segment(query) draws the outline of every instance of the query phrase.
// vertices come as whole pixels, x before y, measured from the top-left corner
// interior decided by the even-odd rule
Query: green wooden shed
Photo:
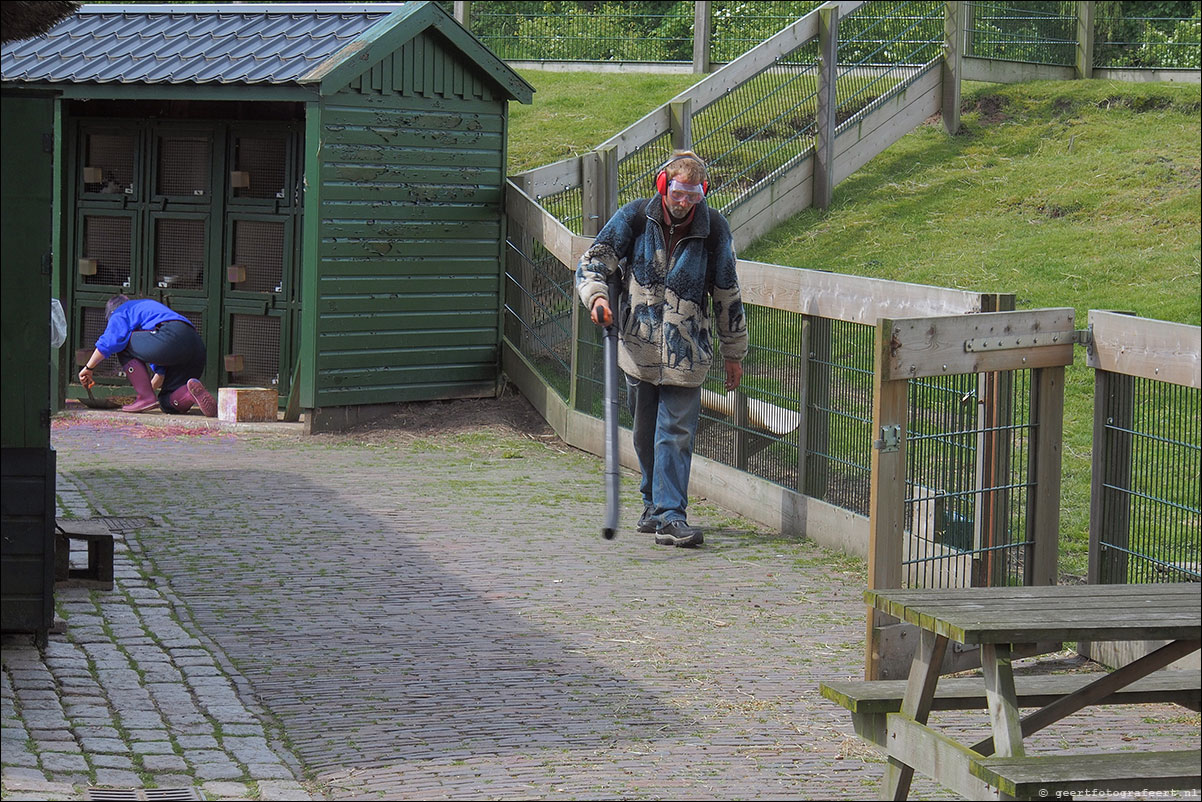
[[[7,95],[52,92],[56,161],[54,291],[68,310],[71,352],[89,351],[104,324],[103,303],[116,292],[160,299],[195,322],[208,346],[207,385],[273,387],[302,410],[309,432],[342,427],[399,402],[494,395],[500,380],[499,347],[503,273],[505,169],[508,101],[530,102],[533,89],[433,1],[394,4],[86,5],[44,35],[4,45],[1,78]],[[57,370],[58,397],[79,396],[74,359],[63,359]],[[103,390],[129,393],[112,356],[96,373]]]

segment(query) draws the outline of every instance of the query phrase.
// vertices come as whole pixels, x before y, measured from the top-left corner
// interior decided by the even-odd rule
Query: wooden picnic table
[[[881,798],[905,799],[915,769],[968,798],[1043,796],[1104,786],[1112,791],[1198,787],[1199,750],[1155,754],[1121,753],[1117,755],[1025,756],[1023,738],[1071,714],[1095,704],[1198,649],[1202,632],[1202,599],[1198,583],[1172,584],[868,590],[864,599],[875,608],[920,628],[920,638],[898,713],[888,713],[885,749],[889,758]],[[1053,700],[1022,718],[1010,658],[1016,648],[1039,642],[1167,640],[1166,646]],[[965,746],[927,725],[948,641],[979,645],[992,738]],[[1197,673],[1189,679],[1196,705]]]

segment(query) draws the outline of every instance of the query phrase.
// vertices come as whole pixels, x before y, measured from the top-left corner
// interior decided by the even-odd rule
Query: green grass
[[[1202,248],[1200,202],[1200,88],[1196,85],[1083,81],[1011,85],[971,84],[964,86],[962,132],[951,138],[937,121],[920,126],[837,187],[830,209],[802,211],[739,255],[757,261],[983,292],[1014,293],[1019,309],[1073,307],[1079,329],[1087,328],[1089,309],[1124,310],[1143,316],[1196,325],[1202,322]],[[524,76],[537,88],[533,107],[511,107],[510,169],[517,172],[587,151],[693,83],[693,76],[527,72]],[[1087,551],[1093,376],[1080,348],[1067,376],[1061,514],[1063,570],[1083,575]]]
[[[697,82],[697,76],[687,74],[585,73],[562,73],[528,70],[520,74],[536,89],[530,106],[511,102],[509,110],[508,170],[512,174],[579,155],[590,150]]]
[[[1043,82],[1012,86],[970,85],[964,96],[963,132],[949,138],[938,124],[926,125],[904,138],[837,188],[829,211],[806,210],[746,250],[747,259],[978,291],[1015,292],[1019,307],[1074,306],[1083,327],[1088,308],[1131,310],[1148,317],[1199,324],[1199,86],[1089,82]]]

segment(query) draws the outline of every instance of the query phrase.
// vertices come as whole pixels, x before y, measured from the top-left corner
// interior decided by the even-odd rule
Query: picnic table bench
[[[1061,798],[1075,790],[1148,791],[1198,787],[1202,780],[1202,750],[1026,755],[1023,738],[1073,713],[1101,704],[1174,702],[1198,711],[1202,671],[1160,671],[1200,647],[1202,601],[1197,584],[871,590],[864,595],[870,605],[920,628],[920,640],[907,681],[822,682],[822,695],[852,710],[856,733],[883,748],[889,758],[881,798],[905,799],[915,769],[968,798]],[[1014,677],[1011,652],[1028,644],[1084,640],[1151,640],[1170,641],[1154,652],[1110,673]],[[989,712],[992,737],[967,746],[926,724],[931,710],[983,709]],[[948,640],[981,647],[982,678],[940,680],[939,671]],[[1022,707],[1038,709],[1023,718],[1018,713]]]

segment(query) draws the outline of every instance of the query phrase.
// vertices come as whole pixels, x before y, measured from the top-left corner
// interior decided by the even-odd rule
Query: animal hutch
[[[432,1],[394,4],[87,5],[43,35],[4,47],[4,86],[58,91],[55,290],[67,309],[73,353],[87,354],[104,327],[104,302],[115,293],[159,299],[190,319],[207,342],[207,385],[272,387],[304,412],[308,431],[337,428],[381,406],[406,401],[493,395],[499,380],[499,338],[503,272],[503,209],[508,101],[530,102],[533,89]],[[96,371],[100,392],[128,393],[114,356]],[[58,366],[59,397],[83,393],[74,380],[77,357]]]

